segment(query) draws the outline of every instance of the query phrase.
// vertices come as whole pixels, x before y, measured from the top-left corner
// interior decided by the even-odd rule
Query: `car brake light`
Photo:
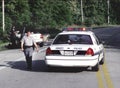
[[[52,54],[52,51],[49,46],[46,51],[46,55]]]
[[[85,31],[86,29],[87,28],[82,28],[82,31]]]
[[[89,48],[86,52],[86,55],[90,55],[93,56],[94,54],[94,53],[93,49]]]

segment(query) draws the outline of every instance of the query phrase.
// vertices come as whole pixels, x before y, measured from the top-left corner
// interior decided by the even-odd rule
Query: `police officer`
[[[38,51],[38,47],[34,39],[32,39],[34,38],[30,36],[31,32],[29,31],[27,31],[27,34],[22,38],[21,43],[21,49],[24,53],[25,55],[27,65],[27,69],[30,70],[32,70],[32,60],[33,48],[33,44],[35,46],[37,51]]]

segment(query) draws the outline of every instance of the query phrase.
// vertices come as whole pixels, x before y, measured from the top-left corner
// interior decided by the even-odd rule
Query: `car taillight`
[[[49,46],[46,51],[46,55],[52,54],[52,51]]]
[[[93,56],[94,54],[94,52],[92,48],[90,48],[86,51],[86,55],[90,55]]]

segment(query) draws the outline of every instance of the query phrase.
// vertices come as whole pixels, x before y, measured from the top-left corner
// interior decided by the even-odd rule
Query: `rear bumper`
[[[54,56],[47,56],[45,60],[46,65],[52,66],[56,66],[69,67],[86,67],[90,66],[91,67],[95,66],[98,62],[98,54],[97,56],[93,56],[83,57],[63,57],[65,58],[59,57],[58,58]],[[62,58],[63,59],[59,59],[61,58]]]

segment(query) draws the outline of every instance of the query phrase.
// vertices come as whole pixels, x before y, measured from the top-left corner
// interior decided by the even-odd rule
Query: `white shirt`
[[[22,41],[24,45],[27,46],[32,46],[33,44],[34,42],[35,44],[35,39],[34,41],[33,37],[29,36],[24,36],[21,41],[21,43]]]

